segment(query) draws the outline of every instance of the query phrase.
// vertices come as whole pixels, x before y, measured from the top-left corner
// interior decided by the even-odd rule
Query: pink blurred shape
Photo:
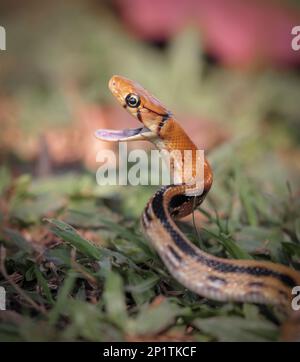
[[[124,21],[132,32],[140,38],[157,41],[165,40],[171,37],[184,26],[191,13],[191,7],[195,1],[187,0],[151,0],[153,1],[145,0],[117,0],[117,3]]]
[[[252,66],[263,65],[288,66],[300,64],[300,51],[294,51],[291,47],[292,36],[291,31],[294,25],[300,25],[300,9],[289,7],[285,4],[272,0],[257,1],[231,0],[135,0],[121,0],[117,2],[124,21],[132,32],[137,36],[143,39],[157,41],[162,41],[170,39],[186,25],[191,23],[196,25],[201,33],[206,51],[224,64],[232,66]]]

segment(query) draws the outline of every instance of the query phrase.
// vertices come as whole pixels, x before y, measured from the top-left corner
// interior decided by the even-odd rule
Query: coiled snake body
[[[201,250],[188,240],[175,224],[174,220],[189,214],[202,203],[212,184],[212,171],[208,162],[204,159],[204,179],[202,183],[201,192],[192,196],[187,194],[188,184],[188,180],[181,184],[174,184],[163,187],[153,195],[147,204],[141,218],[142,228],[169,271],[173,277],[190,290],[202,296],[221,301],[236,301],[275,305],[286,312],[289,321],[283,329],[283,339],[292,340],[300,340],[300,315],[291,309],[292,288],[300,285],[300,273],[286,266],[265,261],[245,260],[232,260],[216,257]],[[115,130],[99,130],[95,133],[97,138],[107,141],[123,141],[148,140],[155,144],[158,149],[170,151],[175,150],[182,152],[190,150],[193,156],[187,166],[192,169],[192,175],[195,175],[197,159],[195,155],[197,148],[171,114],[161,103],[137,83],[121,76],[113,76],[109,83],[110,90],[124,108],[142,123],[143,127],[135,129]]]

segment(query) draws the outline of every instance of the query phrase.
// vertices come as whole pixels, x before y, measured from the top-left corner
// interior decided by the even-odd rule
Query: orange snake
[[[143,230],[173,277],[190,290],[204,297],[222,301],[236,301],[275,305],[289,316],[283,326],[282,340],[300,340],[300,322],[299,313],[292,310],[291,306],[292,294],[292,287],[300,285],[300,273],[286,266],[266,261],[248,260],[231,260],[214,256],[202,251],[189,241],[176,225],[174,220],[189,214],[202,203],[212,184],[212,171],[209,164],[205,159],[204,164],[204,178],[201,191],[195,196],[187,196],[187,182],[165,186],[155,193],[147,204],[141,218],[141,222]],[[115,142],[120,141],[149,140],[160,150],[178,150],[182,152],[189,149],[194,155],[197,148],[164,105],[137,83],[121,76],[113,76],[109,83],[110,90],[123,107],[143,124],[142,128],[119,130],[100,130],[96,131],[96,137],[102,140]],[[195,174],[197,158],[193,156],[189,165]]]

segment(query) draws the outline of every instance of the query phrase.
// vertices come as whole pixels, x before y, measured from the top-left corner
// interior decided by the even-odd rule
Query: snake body
[[[212,170],[206,158],[203,165],[204,173],[201,190],[193,196],[189,195],[186,190],[192,186],[186,179],[183,183],[164,186],[155,193],[147,204],[141,218],[141,222],[143,230],[173,277],[190,290],[204,297],[222,301],[235,301],[274,305],[285,312],[293,322],[294,327],[297,318],[297,327],[293,335],[285,338],[290,339],[300,339],[299,314],[291,310],[292,288],[300,285],[300,273],[287,266],[266,261],[246,260],[233,260],[217,257],[209,254],[198,248],[191,242],[187,238],[176,225],[175,220],[187,215],[202,203],[211,187],[213,179]],[[194,156],[197,149],[195,145],[174,118],[171,112],[159,101],[137,83],[121,76],[113,76],[108,84],[112,93],[124,108],[142,123],[142,127],[137,129],[113,130],[97,130],[96,135],[99,139],[107,141],[125,141],[148,140],[154,144],[158,149],[170,151],[175,150],[179,151],[190,150]],[[195,175],[197,157],[191,157],[187,166],[192,169],[192,175]]]

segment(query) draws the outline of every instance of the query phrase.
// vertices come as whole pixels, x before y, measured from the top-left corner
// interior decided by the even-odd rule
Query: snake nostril
[[[115,81],[114,77],[112,77],[109,82],[109,88],[112,89],[110,88],[115,88],[117,84],[116,79]]]

